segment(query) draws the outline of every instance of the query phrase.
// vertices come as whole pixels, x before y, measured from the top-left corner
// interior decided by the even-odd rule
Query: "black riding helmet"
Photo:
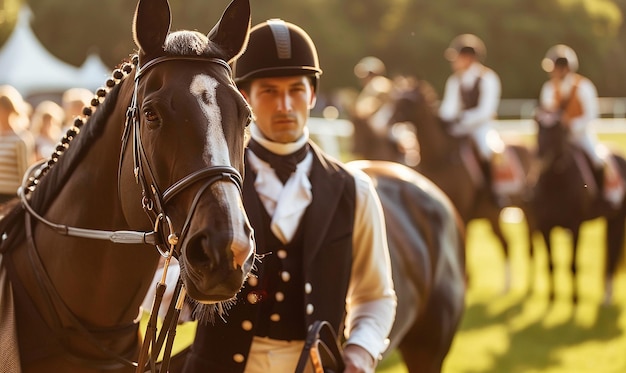
[[[444,53],[444,57],[449,61],[453,61],[461,54],[470,54],[475,56],[479,61],[484,62],[487,51],[484,42],[480,38],[473,34],[462,34],[454,38]]]
[[[253,27],[250,32],[248,46],[245,52],[232,64],[234,79],[238,85],[257,78],[302,75],[307,75],[311,77],[313,85],[317,90],[317,81],[322,72],[319,63],[317,51],[313,42],[306,32],[294,24],[278,19],[270,19]]]
[[[578,64],[579,64],[577,55],[574,50],[570,47],[566,45],[562,44],[558,44],[553,46],[547,51],[545,56],[541,63],[542,68],[544,71],[549,73],[553,71],[556,66],[565,66],[569,68],[571,72],[576,72],[578,69]]]

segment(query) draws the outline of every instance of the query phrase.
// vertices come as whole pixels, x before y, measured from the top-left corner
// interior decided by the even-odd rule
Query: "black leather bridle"
[[[206,180],[204,185],[197,192],[179,235],[170,230],[167,241],[171,245],[181,242],[188,230],[191,218],[201,195],[209,186],[218,181],[230,181],[234,183],[241,193],[242,187],[242,177],[236,169],[230,166],[212,166],[198,170],[184,177],[171,185],[162,194],[155,180],[153,170],[147,159],[141,138],[140,123],[138,116],[138,106],[137,97],[139,80],[144,74],[157,64],[169,61],[178,61],[183,60],[204,63],[214,63],[226,69],[230,76],[230,68],[226,61],[218,58],[206,58],[175,56],[163,56],[150,60],[143,66],[136,68],[135,87],[130,105],[127,112],[125,130],[123,136],[123,144],[121,150],[119,172],[121,173],[124,154],[132,132],[133,171],[137,183],[141,185],[142,191],[142,205],[155,227],[155,231],[159,230],[159,225],[165,225],[169,220],[165,211],[165,205],[178,194],[190,186],[201,180]],[[165,256],[166,251],[156,244],[161,254]],[[170,229],[169,223],[164,228]],[[172,234],[178,236],[173,238]]]

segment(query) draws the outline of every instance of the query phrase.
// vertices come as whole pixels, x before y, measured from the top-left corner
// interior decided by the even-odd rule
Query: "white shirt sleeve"
[[[582,132],[589,126],[591,121],[597,119],[598,115],[598,96],[596,88],[590,80],[586,78],[582,78],[578,84],[577,93],[578,99],[582,106],[583,112],[581,116],[572,118],[571,123],[571,130],[574,132]]]
[[[546,81],[543,85],[540,92],[539,101],[539,106],[544,109],[550,111],[556,111],[558,108],[558,104],[555,100],[555,89],[554,84],[550,81]]]
[[[347,312],[345,334],[347,339],[346,344],[355,344],[364,348],[377,360],[389,345],[387,339],[395,318],[396,306],[396,297],[393,284],[384,217],[381,204],[370,178],[360,170],[354,170],[353,174],[356,182],[356,200],[355,223],[353,235],[353,258],[351,278],[346,301]]]

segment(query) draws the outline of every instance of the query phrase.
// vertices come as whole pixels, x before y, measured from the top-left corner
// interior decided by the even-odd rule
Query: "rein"
[[[43,294],[46,305],[57,322],[52,329],[56,337],[61,341],[68,330],[61,325],[61,311],[72,324],[74,329],[87,338],[89,342],[113,360],[97,362],[74,355],[66,348],[70,360],[107,370],[118,369],[123,366],[135,367],[138,372],[144,372],[148,360],[152,371],[156,372],[156,360],[165,342],[165,333],[167,338],[161,372],[167,372],[178,318],[187,294],[180,279],[176,292],[160,333],[156,337],[156,319],[165,288],[165,279],[171,258],[179,253],[176,249],[178,243],[182,242],[190,226],[192,217],[203,193],[213,184],[220,181],[228,181],[234,183],[241,193],[243,184],[241,174],[232,166],[211,166],[195,171],[170,185],[162,194],[155,181],[154,174],[146,156],[141,137],[137,95],[139,80],[153,67],[161,63],[171,61],[190,61],[216,64],[226,69],[230,77],[230,67],[224,59],[178,56],[163,56],[152,59],[143,66],[139,66],[135,55],[136,66],[132,99],[127,111],[118,171],[118,196],[121,189],[119,183],[124,155],[132,133],[133,172],[136,182],[142,189],[142,206],[155,228],[151,231],[138,231],[126,230],[114,231],[73,227],[52,222],[34,210],[30,204],[29,195],[34,189],[32,176],[47,171],[45,162],[37,163],[30,167],[25,176],[22,185],[18,190],[18,195],[25,210],[26,227],[30,250],[29,255]],[[165,260],[162,278],[157,284],[157,290],[138,361],[133,362],[109,350],[100,343],[94,335],[94,331],[89,329],[82,324],[61,298],[45,270],[35,246],[32,224],[33,218],[61,235],[75,237],[110,241],[117,244],[143,244],[154,245]],[[180,232],[175,232],[170,219],[165,211],[165,205],[183,191],[200,181],[204,181],[197,191]],[[132,351],[123,355],[131,355]],[[170,247],[163,248],[163,244]]]
[[[43,160],[32,165],[25,174],[24,179],[23,186],[18,189],[18,195],[21,201],[22,205],[30,215],[53,230],[60,235],[101,240],[109,240],[115,243],[128,244],[146,244],[157,245],[157,237],[154,231],[150,232],[126,231],[128,230],[115,231],[99,230],[70,227],[65,225],[53,223],[42,216],[31,207],[27,197],[25,185],[30,176],[47,161]]]

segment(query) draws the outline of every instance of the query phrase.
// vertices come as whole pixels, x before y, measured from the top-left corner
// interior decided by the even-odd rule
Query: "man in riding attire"
[[[255,116],[250,128],[251,139],[245,154],[246,171],[243,191],[244,205],[255,232],[258,259],[249,279],[224,318],[212,324],[200,323],[184,372],[294,372],[309,328],[315,320],[325,320],[345,336],[344,357],[347,372],[374,372],[377,360],[386,347],[386,340],[395,316],[396,299],[392,281],[384,218],[378,197],[369,178],[361,172],[347,169],[342,163],[329,157],[310,140],[306,124],[316,97],[318,80],[321,73],[315,46],[309,36],[298,26],[278,19],[271,19],[252,28],[247,50],[234,64],[235,81],[252,109]]]
[[[555,122],[542,121],[542,125],[553,125],[558,123],[569,128],[571,141],[583,150],[591,162],[594,173],[594,178],[598,186],[598,191],[603,191],[606,175],[611,181],[620,177],[609,177],[619,175],[618,171],[613,167],[613,163],[609,161],[608,154],[605,148],[600,145],[596,135],[591,126],[591,122],[598,118],[598,94],[595,86],[588,78],[576,73],[578,66],[578,59],[574,50],[568,46],[560,44],[550,48],[542,62],[542,68],[550,75],[550,79],[543,84],[540,94],[540,108],[545,112],[558,114]],[[616,203],[621,201],[621,196],[615,199],[608,190],[604,190],[606,197]]]
[[[487,184],[493,192],[492,161],[495,153],[503,153],[505,146],[499,135],[492,125],[492,121],[497,117],[497,111],[501,95],[501,83],[497,74],[491,69],[482,64],[486,56],[486,48],[482,40],[473,34],[463,34],[454,38],[444,54],[445,58],[450,61],[453,73],[446,81],[443,99],[439,109],[439,116],[448,126],[448,130],[455,137],[470,137],[476,146],[481,160],[481,167]]]

